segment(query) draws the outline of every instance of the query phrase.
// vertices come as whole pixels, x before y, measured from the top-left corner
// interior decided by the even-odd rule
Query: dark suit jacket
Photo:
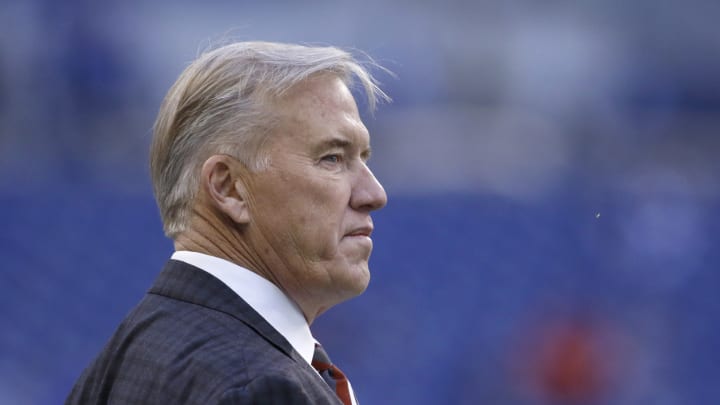
[[[228,287],[211,275],[186,263],[170,260],[148,293],[124,320],[100,354],[84,371],[67,399],[66,404],[324,404],[342,405],[333,391],[278,332]]]

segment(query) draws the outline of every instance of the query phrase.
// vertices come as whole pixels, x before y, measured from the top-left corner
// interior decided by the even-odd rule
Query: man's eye
[[[331,154],[329,155],[323,156],[321,159],[321,161],[331,163],[337,163],[341,162],[342,158],[339,154]]]

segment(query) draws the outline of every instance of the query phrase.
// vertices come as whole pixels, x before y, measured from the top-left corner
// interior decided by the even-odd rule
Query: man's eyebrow
[[[346,149],[350,148],[354,145],[352,141],[344,138],[336,137],[326,139],[319,142],[314,149],[315,149],[316,153],[321,153],[326,150],[336,148]],[[369,159],[371,153],[371,149],[369,145],[368,146],[360,151],[360,152],[365,160]]]
[[[322,141],[317,145],[317,149],[341,148],[345,148],[351,146],[352,143],[349,140],[340,138],[331,138]]]

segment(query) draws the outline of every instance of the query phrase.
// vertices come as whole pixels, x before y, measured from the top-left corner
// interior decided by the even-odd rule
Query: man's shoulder
[[[167,352],[174,359],[176,351],[187,354],[212,356],[228,350],[236,355],[253,350],[269,350],[273,341],[288,349],[289,345],[282,344],[283,338],[252,308],[217,279],[198,269],[181,267],[178,271],[178,266],[188,266],[181,263],[171,263],[161,275],[155,285],[131,311],[119,325],[109,344],[143,350],[147,347],[157,346],[151,356],[156,358]]]
[[[146,364],[156,363],[167,370],[175,364],[182,364],[205,368],[207,372],[215,374],[230,373],[236,375],[239,368],[245,369],[270,359],[275,363],[293,363],[293,359],[259,331],[261,325],[254,325],[232,314],[217,309],[156,295],[148,294],[128,315],[118,328],[104,351],[110,350],[114,357],[122,350],[124,359],[133,358],[143,359]]]
[[[317,380],[307,365],[298,362],[298,356],[293,356],[283,350],[256,330],[256,326],[244,322],[233,315],[216,309],[149,293],[126,317],[95,361],[86,369],[74,388],[68,403],[79,403],[97,399],[101,401],[113,398],[126,402],[149,403],[160,401],[166,403],[215,403],[222,397],[232,398],[239,395],[255,395],[268,390],[298,392],[297,386],[313,385]]]

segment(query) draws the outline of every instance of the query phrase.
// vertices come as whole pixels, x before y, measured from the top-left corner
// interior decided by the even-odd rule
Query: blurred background
[[[371,165],[389,193],[389,205],[377,214],[371,286],[363,296],[332,309],[314,324],[314,333],[350,377],[363,404],[660,404],[707,404],[720,402],[720,302],[719,298],[720,168],[720,3],[672,0],[502,1],[264,1],[0,1],[0,356],[0,404],[61,404],[77,377],[150,285],[173,250],[163,234],[148,178],[147,153],[153,121],[163,95],[184,67],[207,46],[226,37],[335,45],[363,50],[397,75],[378,74],[394,102],[364,116],[373,138],[374,155]]]

